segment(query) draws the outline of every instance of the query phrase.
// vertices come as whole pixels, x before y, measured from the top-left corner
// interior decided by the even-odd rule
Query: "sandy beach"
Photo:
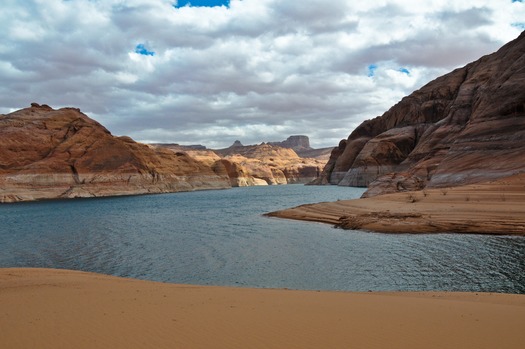
[[[441,232],[525,235],[525,173],[492,182],[447,188],[426,189],[421,191],[386,194],[370,198],[304,205],[298,207],[270,213],[269,216],[326,223],[349,229],[358,229],[386,233],[437,233]]]
[[[81,272],[44,269],[0,269],[0,347],[5,348],[241,348],[501,348],[523,348],[525,342],[525,295],[505,295],[501,294],[424,292],[406,293],[353,293],[234,288],[179,285],[134,280]]]

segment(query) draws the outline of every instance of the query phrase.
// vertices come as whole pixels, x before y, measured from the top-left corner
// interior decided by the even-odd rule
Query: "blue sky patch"
[[[375,64],[370,64],[368,67],[368,77],[373,77],[375,74],[376,69],[377,71],[377,65]]]
[[[518,2],[522,3],[524,1],[522,0],[512,0],[512,3]]]
[[[176,4],[173,5],[173,7],[178,8],[186,6],[197,7],[209,7],[224,6],[229,7],[230,3],[230,0],[178,0]]]
[[[522,30],[525,30],[525,22],[518,22],[516,23],[512,23],[511,26],[518,28]]]
[[[146,48],[144,44],[138,44],[135,49],[135,53],[137,53],[143,55],[150,56],[154,56],[155,54],[155,52],[154,51],[150,51],[147,49]]]
[[[407,75],[410,75],[410,71],[406,68],[400,68],[399,71]]]

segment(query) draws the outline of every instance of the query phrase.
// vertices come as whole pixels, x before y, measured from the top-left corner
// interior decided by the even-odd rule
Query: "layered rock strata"
[[[367,196],[394,192],[461,185],[496,179],[525,171],[525,31],[515,40],[509,43],[496,52],[436,79],[403,99],[380,117],[365,121],[334,149],[317,184],[336,184],[346,186],[368,186]]]
[[[310,141],[308,136],[304,135],[296,135],[288,137],[286,140],[279,142],[268,142],[269,145],[292,149],[301,157],[306,158],[315,158],[321,160],[327,161],[332,148],[325,148],[315,149],[310,146]]]
[[[327,160],[322,158],[304,158],[297,155],[293,150],[266,144],[244,146],[237,140],[230,148],[215,150],[208,149],[204,150],[194,150],[180,145],[158,144],[154,146],[169,149],[175,152],[183,152],[195,159],[212,167],[216,173],[227,175],[230,181],[231,186],[236,187],[268,185],[297,184],[307,184],[318,177]]]
[[[138,143],[127,137],[116,137],[100,124],[74,108],[64,108],[55,110],[48,106],[34,103],[29,107],[0,117],[0,193],[0,202],[9,202],[45,199],[106,196],[173,192],[206,189],[230,188],[228,175],[215,172],[212,167],[194,159],[182,152],[175,152]]]
[[[222,157],[221,162],[226,168],[234,186],[257,185],[300,184],[309,183],[314,180],[319,176],[326,161],[321,159],[309,158],[302,158],[292,149],[263,143],[259,145],[241,146],[235,144],[228,148],[214,151]]]
[[[371,231],[386,233],[451,233],[525,235],[525,173],[493,181],[446,188],[431,188],[420,191],[391,193],[368,198],[304,205],[268,214],[269,216],[326,223],[345,229]]]

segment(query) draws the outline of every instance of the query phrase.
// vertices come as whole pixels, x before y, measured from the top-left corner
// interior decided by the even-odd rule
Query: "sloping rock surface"
[[[308,183],[317,178],[326,162],[326,160],[311,158],[302,158],[292,149],[263,143],[259,145],[241,146],[235,144],[228,148],[214,151],[222,157],[221,163],[227,168],[233,186],[260,185],[293,184]]]
[[[292,149],[294,150],[296,154],[303,158],[315,158],[321,160],[327,161],[331,152],[332,148],[325,148],[315,149],[310,146],[309,136],[303,135],[295,135],[289,137],[285,140],[280,142],[268,142],[269,145]]]
[[[462,185],[501,178],[525,171],[525,31],[517,39],[507,44],[496,52],[438,78],[406,97],[381,116],[364,122],[351,133],[334,151],[316,184],[336,184],[346,186],[368,186],[369,190],[363,196],[369,196],[400,191],[417,190],[426,187],[442,187]]]
[[[104,127],[75,108],[66,108],[55,110],[46,105],[33,104],[29,107],[0,117],[0,202],[24,201],[43,199],[123,195],[171,192],[230,187],[229,180],[226,174],[216,173],[211,167],[196,160],[184,153],[176,153],[166,149],[156,148],[135,142],[130,137],[115,137]]]
[[[319,157],[304,157],[299,155],[292,149],[266,143],[245,146],[239,141],[235,141],[229,148],[213,150],[210,149],[197,150],[184,146],[172,144],[155,144],[156,147],[160,147],[177,152],[184,152],[193,158],[210,166],[219,174],[225,174],[229,177],[231,185],[235,187],[266,185],[295,184],[307,184],[318,177],[329,158],[320,150],[310,148],[309,152]]]

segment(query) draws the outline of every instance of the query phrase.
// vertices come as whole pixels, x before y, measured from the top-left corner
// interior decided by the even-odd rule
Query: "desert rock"
[[[520,174],[491,181],[448,188],[427,188],[423,190],[392,193],[365,198],[304,205],[267,214],[270,216],[327,223],[345,229],[372,231],[384,233],[457,233],[482,234],[525,235],[525,173]]]
[[[171,192],[230,187],[229,180],[226,175],[218,175],[211,167],[192,158],[185,153],[156,148],[135,142],[130,137],[115,137],[104,127],[75,108],[64,108],[55,110],[48,106],[34,103],[29,107],[0,117],[0,150],[0,201],[5,202],[60,198],[124,195]]]
[[[436,79],[403,99],[380,117],[365,121],[351,133],[347,140],[335,150],[317,183],[322,184],[328,183],[350,186],[368,186],[369,190],[365,196],[433,187],[446,187],[480,182],[505,177],[525,171],[525,31],[515,40],[509,43],[496,52]]]
[[[303,184],[308,183],[316,179],[319,175],[326,161],[321,159],[309,158],[302,158],[292,149],[264,143],[259,145],[243,146],[233,145],[228,148],[214,151],[223,158],[223,164],[228,168],[228,172],[233,183],[237,183],[241,186],[248,185],[268,185],[291,184]]]

